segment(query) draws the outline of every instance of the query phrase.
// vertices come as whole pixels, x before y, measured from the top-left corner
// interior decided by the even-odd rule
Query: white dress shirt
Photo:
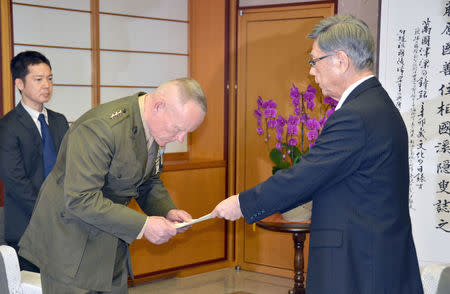
[[[25,110],[29,113],[37,128],[42,138],[41,126],[40,121],[39,123],[38,118],[41,113],[44,114],[45,120],[47,124],[49,124],[48,119],[48,114],[46,109],[44,106],[42,112],[40,112],[26,105],[21,101],[18,103],[21,103]]]
[[[370,75],[361,79],[354,83],[349,87],[345,90],[340,99],[335,109],[336,110],[340,109],[343,104],[351,92],[358,86],[362,83],[370,78],[374,77],[374,75]]]

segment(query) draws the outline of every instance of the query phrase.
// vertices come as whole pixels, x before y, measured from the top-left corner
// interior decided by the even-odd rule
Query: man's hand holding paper
[[[219,203],[211,213],[211,217],[214,217],[223,218],[227,220],[234,221],[242,217],[243,217],[240,207],[239,199],[238,198],[239,194],[231,196],[224,200]]]
[[[166,242],[171,238],[176,235],[177,232],[173,225],[173,223],[167,219],[163,217],[157,216],[149,216],[146,223],[144,233],[145,238],[150,242],[157,245],[162,244]]]
[[[187,212],[180,210],[170,210],[167,216],[167,219],[174,222],[174,225],[178,233],[183,232],[190,228],[193,224],[207,220],[213,218],[222,218],[233,221],[243,217],[240,207],[238,195],[233,195],[219,203],[212,212],[201,217],[196,219],[192,219],[192,218]]]
[[[179,223],[187,223],[192,221],[192,216],[184,210],[172,209],[167,214],[166,218],[171,221],[174,222],[175,228],[177,229],[177,233],[182,233],[189,229],[192,226],[187,225],[183,226],[178,226]]]

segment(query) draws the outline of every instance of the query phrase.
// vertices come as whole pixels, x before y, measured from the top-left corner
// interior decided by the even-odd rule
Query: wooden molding
[[[1,56],[2,60],[1,64],[2,78],[2,94],[3,114],[5,114],[14,108],[14,89],[11,75],[10,70],[10,62],[12,58],[13,54],[12,45],[12,30],[11,7],[11,0],[2,0],[0,3],[0,11],[1,39]]]
[[[92,49],[91,60],[91,71],[92,93],[91,100],[92,108],[100,104],[100,66],[99,31],[99,0],[91,0],[91,45]]]
[[[325,0],[321,1],[305,1],[301,2],[301,1],[293,3],[272,4],[263,5],[245,6],[240,6],[237,8],[238,10],[255,9],[260,9],[287,8],[292,7],[296,8],[299,5],[323,4],[327,4],[334,3],[334,4],[337,9],[337,1],[339,0]],[[337,12],[336,10],[335,13]]]
[[[54,83],[53,86],[66,87],[92,87],[92,85],[90,84],[58,84]]]
[[[16,43],[13,45],[20,46],[38,47],[49,48],[65,49],[82,50],[90,50],[93,48],[78,47],[66,46],[52,45],[36,44],[20,43]]]
[[[179,53],[167,52],[149,51],[142,51],[132,50],[114,49],[107,49],[101,48],[100,51],[116,52],[127,53],[137,53],[152,54],[169,55],[184,56],[188,56],[188,54],[186,53]]]
[[[34,4],[23,3],[17,2],[16,1],[12,3],[15,5],[28,6],[33,7],[51,9],[62,10],[66,11],[81,12],[89,13],[91,11],[86,10],[74,9],[70,8],[66,8],[51,6],[40,5]]]
[[[187,162],[189,159],[189,152],[175,152],[171,153],[166,153],[164,156],[164,160],[165,162],[170,164],[172,162]]]
[[[314,80],[308,75],[309,67],[306,61],[311,40],[303,40],[302,35],[306,36],[315,23],[324,18],[334,14],[334,1],[322,1],[317,3],[250,8],[243,9],[243,14],[238,13],[240,9],[234,9],[238,25],[237,44],[236,54],[237,58],[237,92],[233,100],[234,120],[230,119],[235,125],[235,182],[236,192],[240,192],[250,188],[270,177],[271,173],[271,164],[268,154],[269,149],[259,137],[256,132],[256,122],[253,112],[259,94],[265,99],[282,96],[287,92],[292,80],[301,90]],[[291,236],[285,234],[265,231],[246,224],[242,219],[236,222],[236,246],[237,262],[243,269],[293,278],[294,249]],[[289,101],[282,104],[278,97],[279,109],[283,113],[290,108]],[[307,255],[307,247],[305,243],[305,258]],[[229,38],[234,38],[232,32]]]
[[[157,86],[150,86],[134,85],[105,85],[101,84],[100,87],[104,87],[121,88],[157,88]]]
[[[228,39],[228,54],[229,58],[228,63],[229,68],[228,75],[228,128],[227,165],[227,195],[232,195],[236,194],[236,137],[237,132],[236,127],[236,121],[237,115],[236,111],[237,73],[237,7],[237,0],[229,0],[228,7],[229,12],[228,17]],[[243,256],[240,252],[239,244],[241,244],[240,240],[239,227],[238,223],[242,221],[230,222],[228,228],[229,256],[236,265],[239,256]]]
[[[132,287],[139,284],[156,280],[164,278],[177,277],[185,277],[198,274],[207,272],[221,269],[233,266],[234,265],[225,260],[218,260],[205,263],[202,263],[194,265],[189,265],[186,267],[173,269],[161,272],[145,274],[145,275],[136,276],[134,280],[128,279],[128,286]]]
[[[128,17],[137,18],[141,18],[145,19],[163,21],[174,22],[189,23],[189,21],[185,20],[171,19],[163,18],[149,17],[134,15],[125,14],[106,12],[99,12],[100,14],[117,16]]]
[[[180,161],[175,160],[167,161],[167,159],[164,163],[163,172],[176,171],[182,170],[203,169],[215,168],[220,167],[225,167],[226,165],[226,161],[224,160],[212,161],[200,161],[178,160]],[[171,153],[165,155],[165,158],[168,157],[170,158]]]

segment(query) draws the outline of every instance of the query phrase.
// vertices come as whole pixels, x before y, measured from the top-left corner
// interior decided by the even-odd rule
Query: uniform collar
[[[147,149],[149,150],[154,140],[151,134],[147,124],[144,117],[144,114],[145,100],[148,94],[144,94],[140,96],[139,95],[138,100],[139,108],[143,126],[147,144]]]

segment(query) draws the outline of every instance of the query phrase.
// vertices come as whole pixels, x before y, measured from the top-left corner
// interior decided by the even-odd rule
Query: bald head
[[[192,101],[196,103],[200,106],[204,113],[208,112],[207,111],[207,104],[205,95],[201,87],[197,81],[191,78],[182,78],[173,80],[164,83],[153,92],[157,95],[162,95],[164,96],[168,88],[174,87],[177,89],[178,93],[177,97],[181,100],[178,101],[182,104],[184,104],[189,101]]]
[[[206,114],[206,98],[200,86],[195,80],[188,78],[183,78],[164,83],[153,92],[147,95],[144,111],[144,117],[151,134],[158,144],[162,146],[175,141],[183,142],[187,134],[195,130],[202,122]]]

